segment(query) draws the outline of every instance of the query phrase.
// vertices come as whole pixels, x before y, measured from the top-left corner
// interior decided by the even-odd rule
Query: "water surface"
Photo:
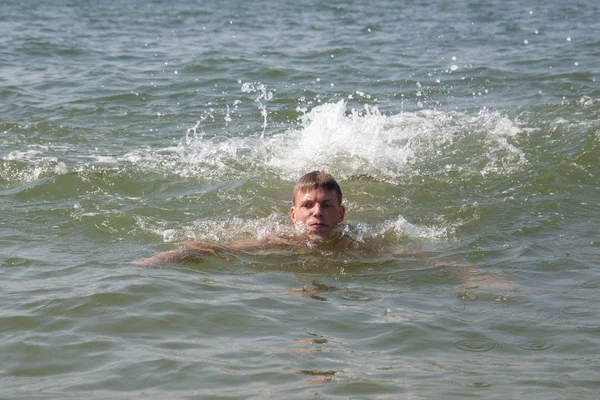
[[[600,8],[596,3],[427,1],[418,4],[290,1],[226,2],[81,2],[4,1],[0,7],[0,291],[0,397],[5,398],[475,398],[596,398],[600,385],[599,293],[600,89],[598,82]],[[228,254],[227,258],[207,256],[201,262],[150,269],[127,264],[191,239],[221,243],[290,233],[288,214],[294,180],[314,169],[328,170],[340,181],[348,211],[344,232],[359,241],[373,239],[392,246],[436,255],[423,257],[317,248],[300,253],[275,251]]]

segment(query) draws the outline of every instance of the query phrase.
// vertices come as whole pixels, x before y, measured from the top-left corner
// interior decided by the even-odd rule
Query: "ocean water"
[[[598,399],[600,390],[600,7],[596,1],[370,1],[129,1],[3,0],[0,11],[0,399],[171,398],[535,399]],[[258,239],[290,233],[288,215],[294,180],[314,168],[331,172],[342,186],[347,213],[343,231],[358,241],[373,240],[430,256],[420,257],[313,247],[303,252],[228,252],[193,263],[144,268],[130,264],[191,238],[221,245],[249,237]]]

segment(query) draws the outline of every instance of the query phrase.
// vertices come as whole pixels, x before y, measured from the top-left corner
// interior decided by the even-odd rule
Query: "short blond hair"
[[[340,187],[336,180],[328,173],[320,171],[312,171],[302,176],[297,182],[293,190],[292,197],[292,201],[295,205],[295,198],[297,193],[320,189],[325,190],[334,191],[337,195],[339,206],[342,202],[342,192]]]

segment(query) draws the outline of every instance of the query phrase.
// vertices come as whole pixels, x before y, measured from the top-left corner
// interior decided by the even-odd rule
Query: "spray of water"
[[[265,167],[283,179],[294,180],[308,170],[319,169],[328,170],[343,179],[359,175],[367,175],[382,181],[397,182],[422,174],[442,178],[451,173],[457,173],[467,178],[473,175],[508,174],[528,163],[517,143],[520,130],[518,123],[497,112],[483,110],[474,115],[459,112],[425,111],[387,115],[383,114],[375,107],[364,105],[363,109],[348,109],[346,101],[321,104],[302,114],[298,124],[281,131],[266,135],[267,118],[263,120],[262,132],[258,135],[232,133],[205,138],[200,129],[201,121],[189,130],[177,150],[180,157],[180,167],[176,172],[188,178],[200,173],[205,178],[219,179],[247,174],[262,174]],[[256,101],[273,97],[263,85],[244,84],[245,91],[259,91]],[[259,108],[264,111],[263,116],[268,115],[264,104],[260,103]]]
[[[241,92],[254,95],[253,101],[263,117],[260,132],[238,132],[232,122],[235,114],[229,106],[223,118],[224,128],[205,132],[205,123],[220,120],[213,109],[204,114],[186,132],[178,146],[160,149],[138,149],[111,160],[115,168],[127,167],[148,172],[203,181],[221,181],[231,179],[249,179],[270,175],[292,183],[305,172],[316,169],[327,170],[342,181],[358,176],[365,176],[376,181],[398,184],[420,176],[432,177],[442,181],[457,177],[466,180],[475,176],[506,175],[528,163],[519,145],[520,124],[498,112],[483,110],[475,113],[427,110],[384,115],[377,107],[367,104],[358,109],[348,107],[347,101],[327,102],[301,110],[297,122],[278,128],[269,126],[268,104],[273,98],[273,92],[260,82],[248,82],[241,85]],[[250,232],[253,237],[282,234],[288,228],[287,217],[270,217],[257,222],[233,219],[226,221],[205,221],[176,230],[160,229],[166,241],[179,240],[188,237],[203,237],[208,240],[226,240],[230,231]],[[390,234],[414,237],[448,237],[455,228],[442,224],[436,227],[419,227],[399,217],[376,226],[366,224],[357,230],[355,226],[351,231],[357,238]],[[25,172],[35,179],[43,174],[39,169],[45,167],[48,172],[60,173],[64,166],[37,154],[38,162]],[[28,160],[31,154],[12,153],[7,161]],[[232,102],[234,112],[240,105],[240,100]],[[5,163],[5,169],[16,167]]]

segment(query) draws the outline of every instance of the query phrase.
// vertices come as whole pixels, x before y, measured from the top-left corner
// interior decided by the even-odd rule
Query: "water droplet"
[[[510,297],[507,295],[499,295],[494,298],[494,299],[496,302],[505,303],[509,303],[510,301]]]
[[[528,45],[527,44],[529,43],[528,40],[524,40],[524,44]]]
[[[471,301],[475,300],[479,297],[478,296],[467,291],[465,291],[459,295],[460,300]]]

